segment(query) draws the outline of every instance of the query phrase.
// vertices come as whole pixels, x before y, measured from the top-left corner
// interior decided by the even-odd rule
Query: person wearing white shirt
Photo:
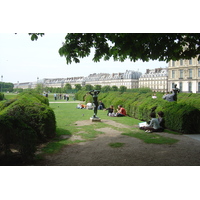
[[[157,97],[155,93],[154,93],[152,97],[154,99],[158,98]]]
[[[92,110],[93,108],[93,106],[91,102],[88,102],[86,106],[88,108],[86,109]]]

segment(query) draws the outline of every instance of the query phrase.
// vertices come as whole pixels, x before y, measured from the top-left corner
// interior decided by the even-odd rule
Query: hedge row
[[[2,93],[0,93],[0,101],[3,100],[4,100],[4,94]]]
[[[200,133],[200,98],[199,94],[184,94],[182,93],[178,94],[178,102],[169,102],[162,99],[163,93],[157,93],[157,99],[151,99],[152,93],[135,93],[137,92],[131,93],[110,92],[108,93],[101,93],[98,95],[98,99],[103,101],[106,107],[113,105],[116,109],[119,104],[123,105],[123,107],[127,110],[127,114],[132,117],[133,117],[142,121],[149,121],[150,119],[149,115],[153,111],[157,112],[162,111],[165,113],[166,128],[186,134]],[[86,102],[91,101],[91,95],[89,96],[87,95],[85,100]]]
[[[0,139],[1,147],[5,153],[10,152],[10,148],[13,144],[19,151],[25,160],[33,157],[36,150],[36,145],[47,141],[51,138],[55,136],[56,124],[54,111],[48,106],[49,103],[47,98],[38,94],[24,93],[19,95],[14,99],[1,103],[0,108]]]

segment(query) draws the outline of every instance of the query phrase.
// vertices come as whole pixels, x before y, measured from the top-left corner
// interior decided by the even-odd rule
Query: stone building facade
[[[139,84],[138,79],[139,81],[139,77],[143,74],[140,72],[138,72],[130,70],[126,70],[126,72],[122,73],[114,73],[110,74],[106,73],[102,73],[96,74],[97,73],[91,74],[87,77],[84,78],[84,82],[85,84],[96,85],[101,85],[102,87],[108,85],[111,87],[113,86],[117,86],[119,88],[120,86],[124,86],[128,89],[138,88]]]
[[[169,62],[168,71],[168,86],[170,92],[176,83],[181,92],[189,92],[196,93],[200,92],[200,60],[199,62],[197,58],[192,58],[189,60],[184,60],[182,59],[178,61],[171,61]]]
[[[123,73],[114,73],[110,74],[106,73],[92,74],[86,77],[80,76],[81,77],[59,78],[46,78],[42,79],[32,82],[19,83],[14,84],[14,88],[21,88],[26,89],[31,88],[35,88],[38,83],[43,85],[43,87],[60,87],[60,88],[64,87],[66,83],[72,84],[72,88],[75,88],[75,84],[79,84],[83,86],[87,84],[96,85],[101,85],[102,87],[106,85],[113,86],[117,86],[118,88],[123,85],[129,89],[136,88],[149,88],[153,91],[158,92],[170,92],[176,83],[181,92],[187,92],[200,93],[200,62],[197,58],[193,58],[189,60],[170,61],[168,67],[169,68],[163,68],[147,69],[145,75],[140,72],[136,72],[131,70],[127,70]]]
[[[153,91],[158,92],[167,92],[168,90],[168,69],[166,68],[156,68],[154,69],[147,69],[145,74],[141,75],[139,79],[139,88],[149,88]]]
[[[72,88],[75,88],[75,84],[81,84],[82,86],[84,77],[71,77],[69,78],[54,78],[50,79],[49,77],[49,79],[47,78],[39,80],[38,82],[43,84],[43,87],[51,87],[55,88],[55,87],[59,88],[63,88],[67,83],[71,84]]]
[[[35,88],[37,84],[37,82],[27,82],[19,83],[20,82],[14,84],[14,90],[16,88],[29,89]]]
[[[126,72],[122,73],[114,73],[110,74],[106,73],[90,74],[89,76],[85,77],[80,77],[60,78],[50,78],[38,79],[37,82],[32,82],[20,83],[14,84],[14,88],[21,88],[25,89],[30,88],[35,88],[37,84],[42,84],[44,88],[45,87],[60,87],[60,88],[64,87],[67,83],[71,84],[72,88],[75,88],[75,84],[79,84],[83,86],[87,84],[93,85],[101,85],[102,87],[107,85],[111,86],[111,87],[115,85],[115,86],[120,87],[121,85],[125,86],[129,89],[136,88],[138,88],[139,84],[138,79],[139,81],[139,77],[143,74],[141,72],[137,72],[130,70],[126,70]]]

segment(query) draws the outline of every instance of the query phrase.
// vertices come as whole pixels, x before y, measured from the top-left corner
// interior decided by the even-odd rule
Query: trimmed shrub
[[[4,94],[2,93],[0,93],[0,101],[3,100],[4,100]]]
[[[19,151],[22,156],[22,159],[25,161],[29,161],[33,159],[35,151],[36,151],[36,144],[37,136],[36,132],[32,129],[28,127],[22,129],[17,132],[18,133],[17,138],[17,143],[19,147]]]
[[[87,95],[88,97],[89,93],[88,95],[89,90],[88,92],[84,90],[82,90],[78,91],[75,95],[75,99],[82,101],[85,101]],[[92,95],[90,95],[90,96],[91,96]]]
[[[178,94],[178,102],[169,102],[162,99],[163,93],[157,93],[157,98],[152,100],[152,93],[138,92],[126,92],[122,93],[118,92],[109,92],[107,93],[101,93],[98,95],[98,99],[102,100],[106,107],[113,105],[116,109],[119,104],[123,105],[126,110],[128,115],[137,119],[144,121],[149,121],[150,119],[149,115],[152,111],[156,112],[163,111],[165,115],[165,124],[168,129],[174,130],[183,133],[192,134],[196,133],[200,133],[200,94],[196,94],[182,93]]]
[[[49,106],[49,102],[48,98],[44,97],[44,96],[39,94],[39,93],[32,91],[28,91],[26,92],[20,93],[16,98],[23,96],[26,96],[26,98],[30,98],[34,97],[38,99],[40,102],[45,104]]]
[[[56,126],[55,115],[52,109],[47,105],[49,103],[45,99],[45,97],[41,96],[42,98],[36,94],[32,95],[27,93],[22,95],[18,95],[17,98],[6,102],[1,106],[0,117],[0,140],[3,146],[5,153],[9,151],[10,145],[15,145],[21,154],[24,159],[29,159],[33,157],[36,150],[36,145],[47,141],[51,138],[55,136]]]
[[[1,103],[0,106],[0,111],[7,107],[18,99],[15,98],[14,99],[10,99],[5,102]]]
[[[165,123],[167,128],[183,133],[188,134],[193,134],[200,133],[200,111],[196,108],[192,106],[185,104],[173,102],[168,102],[167,101],[168,105],[165,109],[163,107],[163,110],[165,114]]]

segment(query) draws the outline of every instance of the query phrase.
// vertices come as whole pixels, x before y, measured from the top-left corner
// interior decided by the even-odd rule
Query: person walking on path
[[[57,100],[57,95],[58,94],[54,93],[54,100]]]

